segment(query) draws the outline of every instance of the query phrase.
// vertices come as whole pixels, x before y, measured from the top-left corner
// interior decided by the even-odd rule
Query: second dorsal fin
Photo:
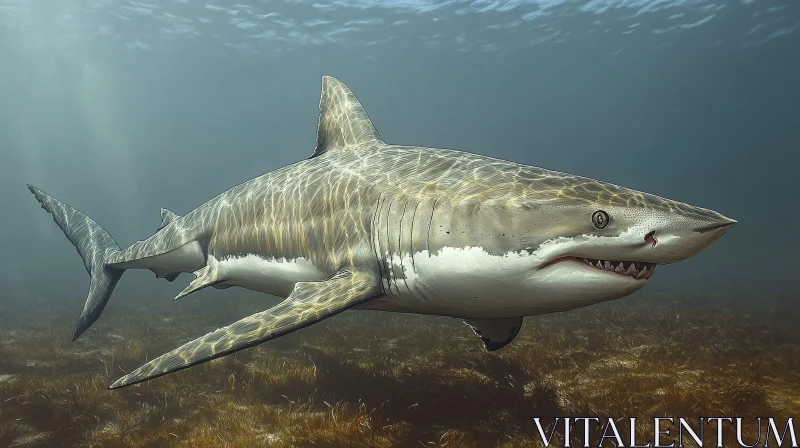
[[[378,144],[384,144],[382,140],[363,107],[349,88],[339,80],[330,76],[322,76],[322,89],[319,107],[320,111],[318,126],[316,148],[311,158],[316,157],[330,151],[341,149]]]
[[[171,222],[179,218],[180,217],[170,210],[162,207],[160,212],[162,221],[157,230],[161,230],[163,228]]]

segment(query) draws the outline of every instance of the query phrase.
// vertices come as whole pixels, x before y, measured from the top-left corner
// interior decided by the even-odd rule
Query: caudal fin
[[[90,286],[85,305],[73,333],[73,342],[94,323],[101,314],[124,270],[105,266],[105,259],[109,254],[121,250],[113,238],[98,224],[80,211],[62,202],[31,185],[27,185],[28,189],[33,193],[44,209],[48,211],[70,241],[76,248],[83,260],[86,269],[90,276]]]

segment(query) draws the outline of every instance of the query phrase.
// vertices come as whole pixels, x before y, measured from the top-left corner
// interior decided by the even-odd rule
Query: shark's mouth
[[[657,264],[646,262],[620,261],[604,260],[588,258],[580,258],[568,256],[569,257],[560,257],[545,264],[542,268],[552,265],[559,262],[570,261],[582,262],[587,265],[597,269],[603,270],[612,273],[637,279],[641,279],[648,280],[654,273]]]

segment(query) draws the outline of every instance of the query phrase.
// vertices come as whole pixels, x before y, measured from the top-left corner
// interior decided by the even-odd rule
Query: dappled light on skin
[[[460,151],[385,144],[354,92],[336,78],[323,75],[315,151],[307,159],[250,180],[228,190],[180,217],[162,208],[162,221],[155,234],[122,249],[98,223],[73,207],[28,184],[28,188],[77,249],[91,280],[85,306],[73,333],[74,341],[97,320],[126,269],[147,269],[172,282],[181,272],[193,272],[195,280],[176,296],[176,300],[211,286],[222,289],[237,286],[286,298],[280,304],[195,339],[151,361],[111,384],[112,389],[143,382],[273,340],[353,308],[446,316],[464,319],[490,351],[509,345],[520,331],[523,317],[558,312],[624,297],[644,287],[657,265],[688,260],[713,244],[737,222],[718,212],[589,178]],[[657,233],[661,244],[649,244]]]
[[[229,189],[181,217],[161,208],[162,221],[155,234],[122,249],[102,226],[78,210],[29,184],[28,188],[79,252],[90,278],[89,296],[73,333],[74,341],[97,320],[126,269],[147,269],[172,282],[181,272],[194,272],[195,280],[176,296],[176,300],[211,286],[222,289],[237,286],[286,298],[280,304],[195,339],[151,361],[111,384],[112,389],[143,382],[264,343],[314,324],[351,308],[447,316],[464,319],[490,351],[509,345],[521,329],[522,317],[569,310],[624,297],[644,287],[657,264],[675,263],[695,256],[719,239],[737,222],[717,212],[593,179],[454,150],[386,145],[353,91],[335,77],[322,76],[316,148],[308,159],[265,174]],[[660,236],[661,244],[648,247],[654,232]]]

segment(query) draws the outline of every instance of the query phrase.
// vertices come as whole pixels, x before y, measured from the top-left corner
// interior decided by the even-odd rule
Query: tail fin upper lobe
[[[73,333],[73,342],[94,323],[101,314],[124,270],[105,266],[105,259],[109,254],[121,250],[114,240],[100,225],[78,210],[62,202],[31,185],[27,185],[28,189],[33,193],[44,209],[48,211],[70,241],[76,248],[83,260],[86,269],[90,276],[90,286],[85,305]]]

